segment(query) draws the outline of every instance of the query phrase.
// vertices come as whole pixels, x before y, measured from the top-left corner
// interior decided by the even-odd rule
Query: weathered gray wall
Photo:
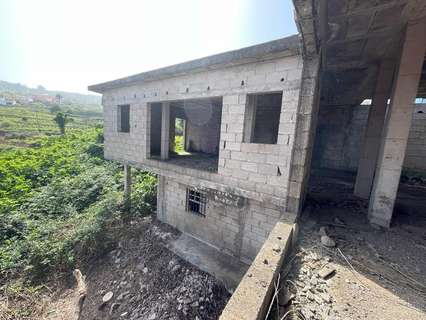
[[[158,170],[158,172],[166,171],[170,174],[178,173],[225,186],[232,186],[237,193],[279,205],[285,210],[289,180],[292,151],[295,145],[296,115],[298,109],[302,80],[303,56],[290,56],[266,61],[262,61],[210,71],[206,71],[109,90],[103,94],[104,117],[105,153],[106,158]],[[161,101],[175,101],[222,97],[222,105],[219,151],[218,173],[212,175],[204,172],[176,166],[149,158],[151,125],[149,104]],[[245,109],[247,94],[279,92],[283,91],[277,144],[270,145],[242,142]],[[131,131],[125,134],[116,131],[116,112],[117,104],[130,103],[131,115]]]
[[[219,106],[210,105],[212,106],[200,106],[200,109],[195,112],[188,113],[187,120],[187,144],[190,151],[203,152],[213,154],[218,154],[219,150],[220,129],[221,123],[221,116],[222,108]]]
[[[207,204],[205,217],[189,212],[185,211],[186,191],[188,186],[175,179],[167,178],[160,178],[159,185],[163,206],[160,210],[162,210],[158,215],[159,219],[174,226],[180,230],[192,235],[197,238],[216,246],[219,250],[237,257],[246,262],[251,262],[255,256],[275,224],[279,219],[282,214],[280,208],[266,203],[262,203],[256,200],[239,198],[239,201],[234,201],[227,199],[225,194],[221,194],[214,196],[215,191],[211,189],[212,195],[207,190]],[[223,198],[223,202],[216,199]],[[230,195],[234,200],[236,196]]]
[[[313,166],[319,168],[327,168],[352,171],[356,171],[363,142],[364,133],[368,114],[369,106],[365,105],[359,106],[321,106],[319,114],[313,161]],[[413,120],[409,136],[404,164],[404,168],[419,171],[426,171],[426,105],[417,105],[413,107]]]
[[[404,163],[404,168],[418,171],[422,171],[426,172],[426,104],[421,105],[416,105],[415,110],[413,116],[413,120],[410,131],[408,141]]]

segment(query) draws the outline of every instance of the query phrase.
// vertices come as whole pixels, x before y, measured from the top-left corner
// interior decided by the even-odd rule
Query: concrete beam
[[[406,30],[404,42],[402,48],[401,55],[390,106],[386,116],[385,126],[383,136],[369,208],[369,219],[371,223],[385,227],[389,227],[391,222],[395,199],[397,194],[398,187],[412,118],[412,107],[416,96],[426,49],[426,17],[415,24],[409,24]]]
[[[161,159],[166,161],[169,157],[170,143],[170,103],[166,102],[163,102],[161,108],[162,106],[161,121]]]
[[[380,64],[375,91],[369,112],[363,146],[358,166],[356,181],[354,190],[354,194],[362,198],[367,199],[369,198],[373,182],[376,165],[381,142],[381,138],[387,107],[387,102],[389,98],[392,84],[394,68],[393,64],[390,62],[384,62]]]

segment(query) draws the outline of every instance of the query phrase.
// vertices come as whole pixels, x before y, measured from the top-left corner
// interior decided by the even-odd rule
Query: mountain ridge
[[[60,90],[48,90],[41,86],[39,86],[36,88],[32,88],[20,83],[14,83],[2,80],[0,80],[0,93],[7,92],[15,94],[26,95],[36,95],[45,94],[51,96],[55,96],[58,94],[60,94],[64,102],[69,103],[81,104],[88,105],[101,105],[101,96],[90,94],[85,94],[73,92],[64,91]]]

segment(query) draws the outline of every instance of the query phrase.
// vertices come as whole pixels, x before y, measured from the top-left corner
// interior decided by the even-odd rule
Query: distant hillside
[[[35,88],[31,88],[19,83],[12,83],[5,81],[0,80],[0,93],[4,92],[8,92],[17,94],[22,95],[27,95],[46,94],[54,97],[59,93],[62,97],[62,101],[67,104],[93,105],[101,105],[101,97],[96,95],[88,94],[84,94],[62,91],[55,91],[47,90],[41,86]]]

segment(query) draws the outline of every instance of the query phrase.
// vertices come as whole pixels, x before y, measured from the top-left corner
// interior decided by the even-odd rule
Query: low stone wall
[[[283,222],[278,222],[274,227],[259,252],[223,311],[220,320],[257,320],[264,319],[268,310],[274,288],[274,282],[277,278],[282,266],[284,260],[291,248],[295,232],[294,226]]]

